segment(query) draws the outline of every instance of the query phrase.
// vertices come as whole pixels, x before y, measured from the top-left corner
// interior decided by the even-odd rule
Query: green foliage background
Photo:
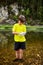
[[[19,4],[18,5],[19,13],[20,15],[21,13],[25,15],[27,18],[28,21],[28,17],[32,19],[33,19],[37,20],[36,19],[40,20],[41,24],[43,21],[43,0],[0,0],[0,6],[3,6],[1,5],[6,6],[7,4],[8,8],[8,12],[10,15],[11,7],[10,9],[10,4],[15,3]],[[24,10],[22,13],[21,8],[22,6]]]

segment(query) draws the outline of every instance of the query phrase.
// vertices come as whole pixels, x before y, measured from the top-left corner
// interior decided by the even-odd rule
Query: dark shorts
[[[25,42],[15,42],[14,49],[16,50],[23,49],[24,51],[25,47],[26,49]]]

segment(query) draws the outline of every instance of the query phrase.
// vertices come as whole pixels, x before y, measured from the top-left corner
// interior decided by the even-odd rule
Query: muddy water
[[[26,35],[26,40],[27,38],[26,45],[26,50],[23,52],[25,52],[24,55],[24,61],[25,59],[24,63],[20,64],[19,63],[15,63],[11,60],[15,59],[15,54],[14,47],[14,43],[13,36],[11,32],[0,32],[0,65],[43,65],[43,33],[39,32],[28,32]]]

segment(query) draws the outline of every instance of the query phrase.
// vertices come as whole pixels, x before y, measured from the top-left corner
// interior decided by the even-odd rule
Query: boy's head
[[[20,15],[19,17],[19,21],[18,22],[20,23],[24,23],[26,20],[24,15]]]

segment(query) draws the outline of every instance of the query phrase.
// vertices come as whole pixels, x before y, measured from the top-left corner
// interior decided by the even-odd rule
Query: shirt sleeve
[[[24,26],[23,31],[24,32],[26,32],[26,26]]]
[[[13,25],[12,32],[15,32],[16,30],[16,25]]]

